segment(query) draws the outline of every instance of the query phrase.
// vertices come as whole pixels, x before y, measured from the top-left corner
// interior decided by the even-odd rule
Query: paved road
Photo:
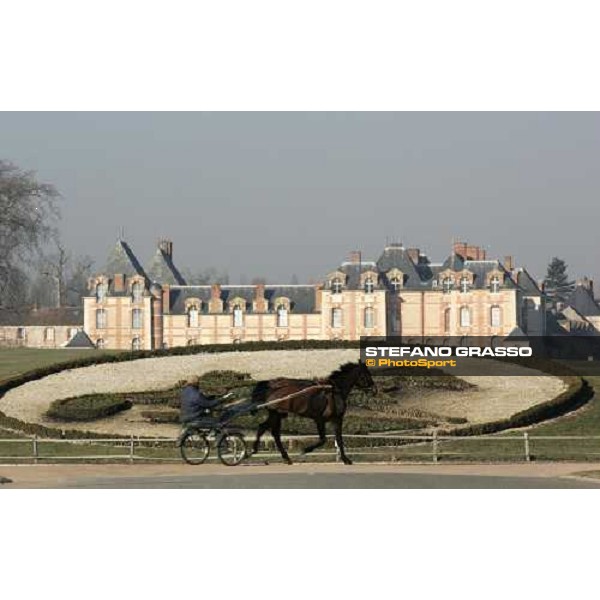
[[[600,480],[571,476],[582,471],[600,471],[600,465],[564,463],[532,464],[521,463],[498,465],[358,465],[350,467],[332,464],[324,465],[296,465],[289,467],[284,465],[225,467],[214,465],[195,467],[179,464],[143,465],[29,465],[0,467],[0,474],[10,478],[13,482],[4,484],[0,488],[127,488],[199,488],[320,488],[489,489],[505,488],[522,489],[589,488],[600,489]]]
[[[252,475],[208,475],[181,477],[150,477],[83,479],[70,482],[63,487],[70,488],[110,488],[131,489],[158,488],[201,489],[216,488],[220,489],[249,488],[358,488],[395,489],[490,489],[506,488],[513,489],[600,488],[600,482],[596,483],[569,478],[477,476],[473,475],[410,474],[354,473],[343,474],[339,473],[329,474],[320,473],[308,474],[267,474],[261,473]]]

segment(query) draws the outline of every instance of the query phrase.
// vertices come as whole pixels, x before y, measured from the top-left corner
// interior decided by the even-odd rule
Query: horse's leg
[[[342,431],[343,417],[339,417],[334,421],[335,431],[335,437],[338,449],[343,462],[347,465],[351,465],[352,461],[349,459],[345,453]]]
[[[269,410],[269,414],[266,420],[258,426],[258,431],[257,429],[256,438],[253,447],[253,454],[256,454],[259,450],[259,446],[260,440],[262,436],[271,426],[272,420],[271,413]]]
[[[289,465],[293,464],[281,440],[280,434],[281,432],[281,422],[282,420],[281,415],[275,412],[272,413],[273,418],[271,426],[271,432],[275,441],[275,443],[283,458]]]
[[[326,443],[326,435],[325,422],[321,419],[316,419],[315,421],[317,428],[319,437],[319,441],[304,448],[303,452],[304,454],[309,453],[322,446]]]

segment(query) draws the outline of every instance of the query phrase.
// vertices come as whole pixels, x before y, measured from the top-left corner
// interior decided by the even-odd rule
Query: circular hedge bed
[[[110,395],[90,395],[74,398],[60,399],[53,402],[45,415],[52,419],[67,421],[89,421],[112,416],[120,412],[130,409],[133,405],[131,401]]]

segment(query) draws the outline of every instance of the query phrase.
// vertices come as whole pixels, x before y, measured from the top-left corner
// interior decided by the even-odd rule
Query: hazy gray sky
[[[511,254],[537,277],[543,277],[548,260],[555,254],[567,260],[572,277],[587,274],[600,278],[596,237],[600,215],[600,113],[0,113],[0,157],[37,172],[41,179],[55,184],[63,195],[63,237],[74,252],[91,254],[101,266],[121,227],[143,264],[152,255],[158,236],[172,237],[176,264],[200,269],[211,266],[227,271],[234,283],[242,276],[266,276],[270,282],[289,282],[293,273],[303,280],[322,277],[355,249],[362,249],[364,259],[377,258],[387,239],[422,248],[434,260],[441,260],[448,254],[453,236],[486,246],[493,257]]]

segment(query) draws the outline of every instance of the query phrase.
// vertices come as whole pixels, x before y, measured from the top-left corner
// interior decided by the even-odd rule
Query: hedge
[[[52,402],[46,414],[48,418],[66,421],[90,421],[112,416],[120,412],[130,409],[133,405],[131,401],[121,398],[108,395],[88,395],[74,398],[59,399]]]
[[[490,422],[476,424],[462,428],[446,431],[439,431],[439,435],[458,436],[486,435],[499,432],[504,430],[531,426],[542,421],[562,416],[567,413],[579,408],[588,402],[594,395],[594,390],[585,379],[573,376],[561,377],[569,385],[566,390],[551,400],[528,408],[515,414],[508,418]]]

